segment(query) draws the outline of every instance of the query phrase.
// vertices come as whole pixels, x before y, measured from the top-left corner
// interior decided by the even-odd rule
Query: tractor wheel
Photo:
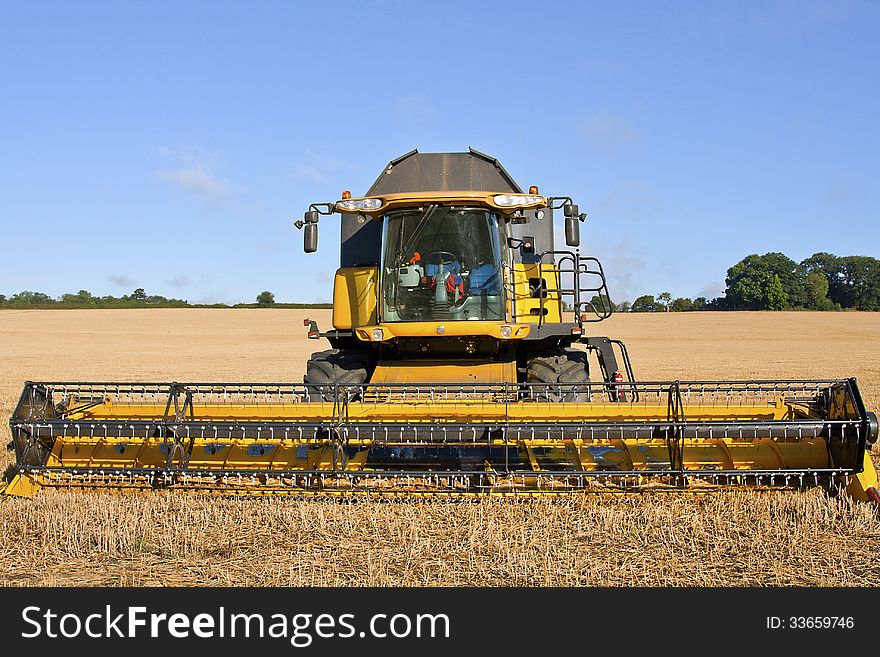
[[[371,360],[367,354],[359,351],[339,349],[333,349],[325,351],[314,353],[307,364],[306,373],[303,378],[309,401],[334,401],[336,386],[355,386],[356,388],[349,391],[349,400],[361,394],[360,385],[367,382],[372,366]]]
[[[589,365],[586,353],[573,349],[565,349],[557,352],[531,358],[528,363],[526,375],[526,382],[550,385],[531,387],[529,393],[530,398],[542,401],[560,402],[573,401],[590,401],[589,374]],[[551,384],[568,384],[555,387]],[[573,384],[587,384],[582,386]]]

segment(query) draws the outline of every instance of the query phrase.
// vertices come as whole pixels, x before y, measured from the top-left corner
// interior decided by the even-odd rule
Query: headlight
[[[379,209],[383,204],[383,200],[378,198],[364,198],[360,199],[350,199],[337,201],[335,205],[337,210],[357,212],[355,211],[370,211]]]
[[[510,338],[512,335],[512,327],[505,325],[500,328],[500,334],[502,338]]]
[[[513,194],[502,194],[493,196],[493,200],[496,205],[503,207],[518,207],[536,205],[541,205],[545,203],[544,197],[537,195]]]
[[[376,328],[371,331],[371,336],[374,341],[381,341],[384,336],[384,331],[380,328]]]

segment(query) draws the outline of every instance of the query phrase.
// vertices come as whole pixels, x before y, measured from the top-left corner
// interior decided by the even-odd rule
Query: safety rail
[[[528,295],[519,293],[513,278],[513,269],[508,270],[509,284],[506,285],[512,304],[513,321],[519,321],[523,315],[517,310],[518,300],[537,299],[539,304],[537,322],[538,326],[544,325],[549,311],[545,305],[550,301],[559,302],[561,313],[569,312],[574,314],[576,323],[580,326],[586,322],[598,322],[610,317],[613,311],[607,286],[607,281],[600,260],[591,256],[582,256],[578,251],[558,250],[549,250],[541,253],[537,259],[539,286],[537,290],[530,290]],[[557,281],[557,287],[546,287],[546,277]],[[548,256],[552,258],[552,263],[544,262]]]
[[[332,394],[327,401],[331,404],[338,393],[339,398],[356,399],[361,403],[380,403],[387,401],[486,403],[539,402],[547,396],[541,393],[558,392],[562,397],[549,402],[562,407],[571,404],[587,405],[607,398],[608,383],[604,382],[564,383],[500,383],[478,384],[442,383],[421,384],[417,383],[348,384],[336,386],[298,383],[124,382],[27,382],[12,418],[13,422],[26,406],[50,403],[68,415],[88,405],[102,403],[109,397],[114,405],[160,403],[164,409],[173,396],[190,393],[195,407],[205,403],[237,405],[242,404],[265,406],[323,401],[314,398],[316,388],[328,389]],[[670,388],[677,388],[687,405],[730,406],[772,402],[780,398],[790,402],[812,401],[835,386],[844,386],[849,403],[855,403],[857,388],[854,379],[782,379],[768,380],[627,381],[624,388],[638,392],[638,400],[631,396],[614,406],[665,404]],[[569,399],[565,392],[581,393],[577,399]],[[83,403],[68,408],[70,401]]]

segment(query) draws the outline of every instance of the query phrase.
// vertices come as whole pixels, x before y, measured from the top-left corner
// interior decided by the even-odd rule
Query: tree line
[[[747,256],[727,270],[724,295],[716,298],[675,298],[668,292],[662,292],[656,296],[647,294],[633,300],[614,304],[610,300],[594,297],[593,304],[598,307],[601,302],[611,305],[619,312],[645,312],[723,310],[880,310],[880,260],[867,256],[839,256],[823,252],[817,253],[798,263],[778,251],[762,255],[754,254]],[[143,288],[137,288],[131,294],[120,296],[95,296],[85,290],[54,298],[42,292],[23,291],[8,297],[0,293],[0,308],[121,308],[144,307],[253,307],[330,308],[331,304],[278,303],[271,291],[262,291],[256,297],[255,304],[192,304],[185,300],[147,294]]]
[[[626,312],[698,311],[707,310],[847,310],[880,311],[880,260],[867,256],[840,256],[823,252],[817,253],[798,263],[780,252],[772,252],[762,255],[754,254],[747,256],[727,270],[724,295],[716,298],[673,298],[668,291],[655,295],[642,295],[632,302],[624,301],[614,306],[617,311]]]
[[[65,293],[58,297],[53,297],[42,292],[24,291],[14,294],[10,298],[0,293],[0,308],[35,309],[57,308],[62,309],[107,308],[142,308],[146,307],[165,308],[197,307],[228,308],[268,307],[289,308],[330,308],[331,304],[305,304],[276,302],[274,293],[266,290],[258,294],[254,303],[225,304],[221,303],[207,304],[190,303],[184,299],[169,298],[159,295],[150,295],[142,288],[137,288],[132,293],[118,297],[112,295],[96,296],[85,290],[81,290],[75,293]]]

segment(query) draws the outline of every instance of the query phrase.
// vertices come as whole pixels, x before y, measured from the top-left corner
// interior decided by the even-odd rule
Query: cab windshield
[[[500,268],[500,240],[498,216],[479,208],[432,207],[393,212],[384,217],[382,305],[382,322],[413,321],[504,320],[504,313]]]

